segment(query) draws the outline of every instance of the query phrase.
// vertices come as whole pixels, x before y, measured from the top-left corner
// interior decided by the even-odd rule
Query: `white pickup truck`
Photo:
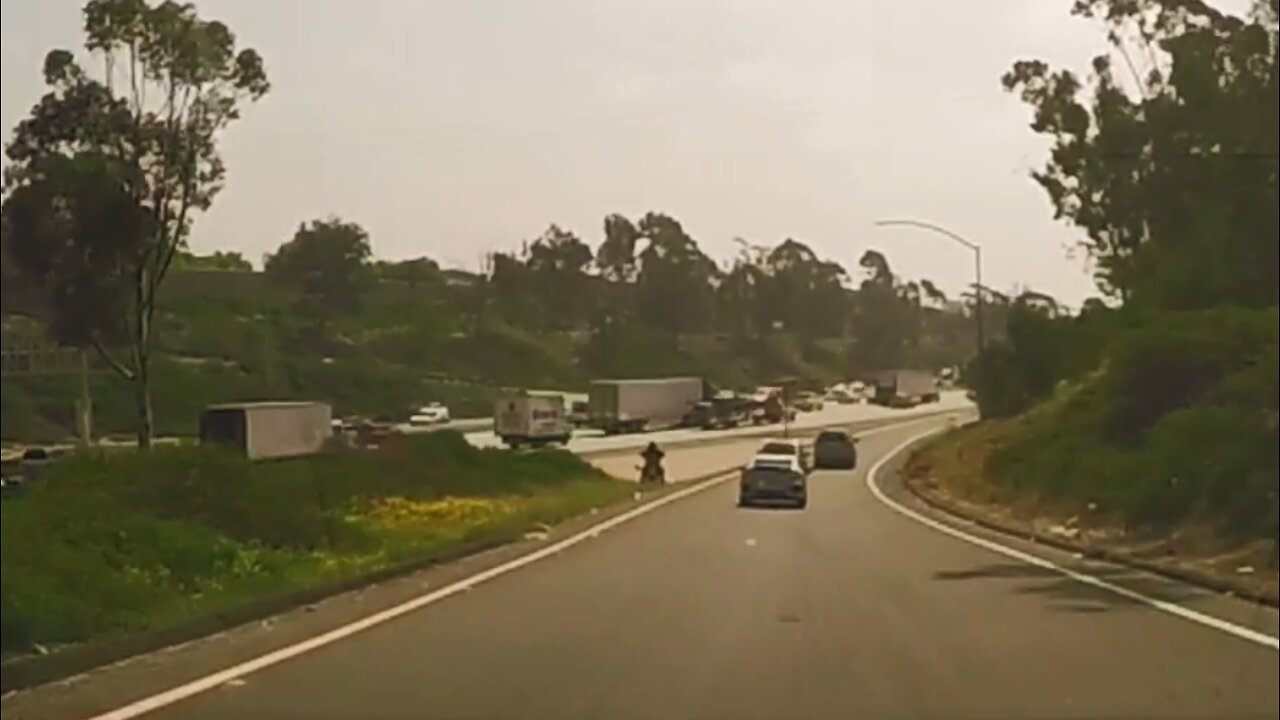
[[[790,439],[767,440],[757,453],[741,472],[739,498],[739,506],[746,507],[768,500],[781,500],[803,510],[807,505],[807,481],[811,466],[808,450],[800,440]]]

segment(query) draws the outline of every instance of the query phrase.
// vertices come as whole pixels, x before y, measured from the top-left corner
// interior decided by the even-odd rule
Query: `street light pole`
[[[903,219],[878,220],[874,224],[879,227],[902,226],[913,227],[930,231],[947,237],[966,247],[974,253],[975,267],[975,322],[977,350],[980,354],[985,348],[984,305],[982,273],[981,246],[950,230],[934,224],[915,220]]]
[[[975,259],[975,279],[976,283],[975,298],[975,316],[977,339],[977,350],[980,355],[985,349],[984,306],[984,296],[982,274],[981,247],[975,244],[973,248]]]

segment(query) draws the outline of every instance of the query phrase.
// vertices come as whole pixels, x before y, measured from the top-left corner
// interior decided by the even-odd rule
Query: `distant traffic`
[[[745,427],[788,426],[804,415],[831,416],[837,424],[843,416],[832,412],[832,406],[876,405],[888,409],[906,409],[940,401],[943,390],[956,386],[956,372],[949,368],[937,373],[908,369],[882,371],[869,378],[819,386],[788,378],[744,391],[716,388],[697,377],[602,379],[590,382],[587,393],[544,390],[512,390],[496,396],[490,418],[455,419],[446,403],[431,400],[409,407],[401,422],[372,420],[357,416],[333,417],[330,404],[319,402],[258,402],[210,406],[201,416],[199,442],[233,449],[254,460],[316,454],[334,441],[352,447],[376,447],[395,434],[448,429],[466,433],[474,444],[488,445],[488,430],[499,444],[512,448],[568,447],[575,437],[651,434],[671,430],[729,431]],[[51,461],[75,449],[72,444],[7,448],[4,461],[4,481],[10,492],[25,479],[34,479]]]

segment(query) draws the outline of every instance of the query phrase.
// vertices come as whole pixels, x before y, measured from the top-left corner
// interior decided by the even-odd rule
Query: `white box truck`
[[[912,407],[922,403],[936,402],[941,398],[935,377],[929,372],[914,370],[892,370],[879,373],[875,379],[873,401],[878,404],[890,407]]]
[[[256,402],[214,405],[206,408],[200,419],[200,443],[228,446],[236,449],[252,460],[296,457],[319,453],[332,433],[332,410],[330,405],[318,402]]]
[[[597,380],[592,382],[589,389],[589,406],[590,424],[608,434],[651,431],[679,426],[689,418],[694,408],[703,398],[703,381],[699,378],[681,377],[677,378],[615,380]]]
[[[567,443],[572,436],[572,427],[566,411],[564,394],[557,393],[525,392],[515,393],[498,398],[494,406],[494,433],[508,446],[562,444]]]

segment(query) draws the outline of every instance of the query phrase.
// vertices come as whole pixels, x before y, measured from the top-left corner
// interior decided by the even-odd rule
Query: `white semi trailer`
[[[318,453],[332,434],[332,410],[330,405],[318,402],[256,402],[214,405],[206,408],[200,419],[200,443],[232,447],[252,460],[298,457]]]
[[[653,431],[682,425],[690,416],[694,408],[703,398],[703,382],[700,378],[679,377],[654,379],[598,380],[592,382],[589,389],[589,408],[590,424],[608,434]]]

